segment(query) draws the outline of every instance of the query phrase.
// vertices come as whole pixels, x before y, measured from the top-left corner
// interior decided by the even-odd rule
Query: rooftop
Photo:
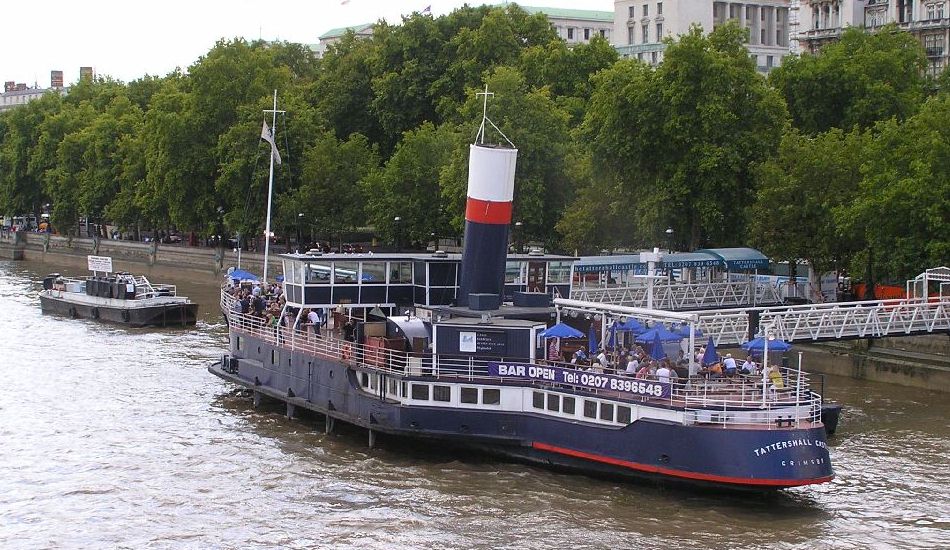
[[[372,28],[376,23],[365,23],[356,25],[344,27],[334,28],[319,36],[319,40],[323,40],[342,37],[347,31],[351,31],[358,35]]]
[[[499,5],[505,6],[509,4],[516,4],[522,9],[531,14],[541,13],[551,17],[569,19],[577,19],[599,21],[612,23],[614,20],[614,12],[608,11],[571,9],[548,7],[542,7],[528,6],[514,2],[503,2]]]

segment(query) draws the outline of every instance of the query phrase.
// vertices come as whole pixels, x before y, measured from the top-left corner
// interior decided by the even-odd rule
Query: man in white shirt
[[[632,377],[636,375],[636,374],[639,369],[639,362],[636,356],[632,354],[628,356],[628,360],[625,371],[625,374]]]
[[[319,336],[320,332],[321,320],[319,314],[315,309],[311,309],[307,317],[309,325],[310,324],[313,334]]]
[[[729,352],[723,362],[724,373],[729,376],[735,375],[737,371],[737,364],[735,360]]]
[[[741,373],[749,375],[753,375],[757,374],[757,367],[753,361],[751,356],[747,357],[742,366]]]
[[[660,383],[670,383],[671,379],[671,372],[666,363],[665,362],[657,369],[656,374],[657,378]]]

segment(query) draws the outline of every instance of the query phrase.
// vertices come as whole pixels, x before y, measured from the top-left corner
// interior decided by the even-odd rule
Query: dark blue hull
[[[369,393],[359,384],[362,373],[340,361],[280,350],[275,358],[273,344],[243,336],[242,350],[232,349],[234,355],[211,367],[211,373],[266,395],[379,433],[440,440],[540,464],[568,468],[586,473],[669,481],[736,490],[770,490],[824,482],[833,478],[823,426],[814,424],[807,428],[767,426],[727,427],[705,424],[690,424],[642,418],[627,425],[608,426],[524,412],[413,405]]]

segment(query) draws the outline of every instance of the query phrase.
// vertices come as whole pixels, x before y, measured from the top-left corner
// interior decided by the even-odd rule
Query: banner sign
[[[627,396],[641,396],[663,398],[669,397],[671,392],[671,384],[585,371],[525,363],[510,363],[488,362],[488,376],[513,379],[535,380],[566,384],[588,388],[616,391]]]
[[[90,271],[111,273],[113,270],[112,261],[111,257],[98,256],[88,255],[87,258],[88,264],[88,268]]]

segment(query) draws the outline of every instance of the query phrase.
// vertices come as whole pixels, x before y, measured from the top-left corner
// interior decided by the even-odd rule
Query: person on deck
[[[656,373],[657,378],[660,383],[670,383],[671,379],[671,369],[667,365],[664,361],[657,370]]]
[[[740,372],[747,375],[753,375],[757,374],[758,370],[756,365],[751,356],[748,356],[743,364]]]
[[[636,375],[639,369],[639,361],[635,355],[631,353],[628,357],[627,366],[626,364],[625,374],[632,377]]]
[[[723,366],[724,372],[726,376],[734,376],[737,372],[737,364],[731,353],[728,353],[725,358],[723,362]]]
[[[320,328],[322,324],[319,313],[315,309],[311,309],[307,316],[307,321],[311,328],[312,333],[316,336],[320,336]]]

